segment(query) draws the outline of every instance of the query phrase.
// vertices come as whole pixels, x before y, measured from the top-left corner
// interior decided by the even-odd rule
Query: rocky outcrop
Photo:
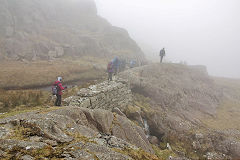
[[[34,112],[27,113],[10,117],[4,119],[0,119],[1,131],[0,144],[1,142],[0,150],[3,150],[2,158],[10,155],[14,158],[29,155],[36,158],[35,153],[43,153],[39,151],[47,150],[52,153],[48,155],[42,155],[43,157],[48,158],[56,156],[57,158],[74,159],[92,159],[97,158],[102,160],[113,159],[132,159],[128,155],[124,155],[123,150],[128,148],[135,150],[141,148],[147,152],[154,153],[145,135],[143,130],[125,117],[116,114],[109,111],[97,109],[93,110],[87,109],[86,108],[72,107],[67,106],[60,109],[57,109],[46,113]],[[12,153],[14,149],[17,153]],[[63,148],[59,148],[62,144]]]
[[[120,74],[120,77],[126,79],[130,82],[130,86],[133,92],[142,95],[145,99],[141,98],[141,97],[136,100],[140,103],[142,116],[146,119],[149,126],[150,135],[157,138],[150,138],[151,143],[158,143],[157,140],[163,140],[167,142],[176,144],[177,142],[181,143],[184,142],[184,147],[188,148],[188,152],[192,152],[201,158],[208,157],[211,159],[227,159],[231,158],[238,159],[240,158],[239,151],[239,142],[237,134],[234,136],[222,131],[217,131],[206,126],[202,121],[207,117],[212,117],[216,116],[217,110],[222,101],[226,98],[226,94],[221,89],[208,74],[205,67],[201,66],[189,66],[177,64],[153,64],[128,70]],[[134,118],[140,117],[135,115]],[[146,107],[143,105],[147,103]],[[187,156],[184,153],[183,156]]]
[[[171,129],[178,130],[189,130],[197,124],[201,125],[201,118],[206,115],[210,115],[212,116],[216,114],[216,109],[220,102],[222,95],[220,91],[208,75],[206,70],[204,70],[204,67],[189,66],[173,64],[153,64],[126,71],[121,74],[121,77],[129,80],[131,87],[134,92],[142,94],[146,97],[150,97],[155,103],[158,107],[154,108],[157,111],[161,112],[161,117],[171,124]],[[156,112],[149,120],[149,123],[152,123],[151,127],[155,126],[164,132],[165,132],[166,127],[163,126],[162,120]],[[165,112],[165,117],[162,116],[163,112]]]
[[[76,106],[93,109],[99,109],[112,110],[116,107],[120,109],[122,111],[124,111],[127,106],[132,103],[132,95],[127,83],[123,81],[113,81],[109,82],[105,81],[105,82],[95,85],[93,85],[88,88],[84,88],[80,90],[77,94],[77,96],[73,96],[68,98],[63,101],[65,101],[65,105],[72,106]]]
[[[72,56],[80,57],[81,56],[110,57],[116,55],[122,55],[126,57],[137,57],[142,60],[143,54],[141,50],[133,40],[129,36],[126,30],[116,27],[111,26],[106,20],[98,16],[96,6],[94,0],[67,0],[69,1],[61,0],[40,0],[24,0],[20,1],[16,0],[0,0],[0,59],[29,60],[47,60],[61,57]]]

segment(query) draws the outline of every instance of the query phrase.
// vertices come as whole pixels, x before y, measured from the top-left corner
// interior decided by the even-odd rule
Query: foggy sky
[[[153,55],[157,58],[159,50],[163,47],[166,47],[167,60],[174,62],[186,61],[189,64],[197,64],[206,65],[210,74],[212,75],[230,77],[240,78],[240,0],[96,0],[99,15],[107,19],[112,25],[122,27],[127,29],[132,38],[143,48],[146,54]]]

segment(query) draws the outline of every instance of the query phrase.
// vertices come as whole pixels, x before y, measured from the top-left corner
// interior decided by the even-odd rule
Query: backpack
[[[52,89],[52,93],[53,95],[57,95],[59,91],[59,86],[57,85],[60,83],[58,83],[54,85],[53,85]]]
[[[107,68],[107,69],[109,72],[112,68],[112,62],[109,62]]]

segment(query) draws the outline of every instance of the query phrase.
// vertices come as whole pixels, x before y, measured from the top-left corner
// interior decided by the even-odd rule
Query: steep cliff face
[[[93,0],[70,0],[66,1],[62,0],[53,0],[49,1],[45,0],[24,0],[20,1],[16,0],[0,0],[0,58],[3,59],[27,59],[25,60],[50,59],[65,56],[99,56],[101,57],[117,55],[122,55],[128,57],[135,57],[143,58],[143,54],[141,50],[133,40],[129,36],[127,32],[123,29],[111,26],[107,21],[97,15],[97,11],[95,3]]]

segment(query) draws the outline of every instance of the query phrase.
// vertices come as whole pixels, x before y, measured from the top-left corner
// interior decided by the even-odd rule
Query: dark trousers
[[[108,72],[108,81],[112,81],[112,75],[113,73],[112,72]]]
[[[61,106],[61,97],[63,96],[59,95],[55,95],[57,96],[57,98],[55,102],[55,106]]]
[[[114,75],[117,75],[118,73],[118,67],[114,67]]]
[[[162,63],[163,57],[164,56],[160,56],[160,63]]]

